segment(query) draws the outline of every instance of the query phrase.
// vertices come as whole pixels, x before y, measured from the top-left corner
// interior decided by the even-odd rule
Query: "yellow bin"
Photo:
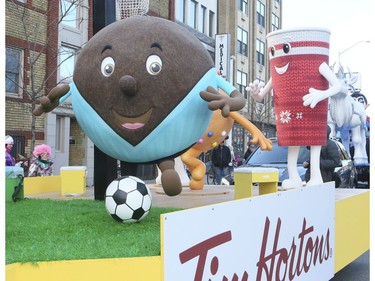
[[[235,168],[234,172],[235,188],[234,186],[235,195],[235,199],[240,199],[253,196],[253,183],[259,183],[259,195],[261,195],[276,192],[278,191],[278,182],[279,178],[278,169],[274,168],[248,167]]]
[[[69,195],[77,195],[85,193],[86,187],[86,175],[87,167],[85,166],[68,166],[66,167],[61,167],[60,169],[61,185],[61,194],[62,196]]]

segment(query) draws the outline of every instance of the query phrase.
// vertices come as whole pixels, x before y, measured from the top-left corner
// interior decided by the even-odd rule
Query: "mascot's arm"
[[[230,112],[230,117],[243,126],[246,130],[250,132],[252,136],[252,143],[254,144],[258,144],[262,150],[272,150],[272,141],[266,138],[260,130],[253,124],[243,116],[237,112]]]
[[[65,96],[67,97],[61,100],[62,103],[63,101],[71,94],[67,95],[68,94],[70,90],[70,86],[68,85],[63,85],[65,86],[56,87],[51,90],[48,94],[48,95],[41,98],[40,100],[40,104],[33,112],[34,116],[39,116],[44,113],[50,112],[60,104],[60,97],[61,98]]]
[[[264,82],[260,81],[257,78],[253,83],[249,83],[248,87],[246,87],[246,92],[247,90],[255,101],[259,102],[263,101],[264,97],[271,92],[272,88],[272,77],[267,83],[265,86]]]
[[[315,108],[316,104],[325,99],[341,92],[342,91],[346,92],[346,88],[342,86],[342,85],[339,81],[334,73],[328,65],[324,62],[319,66],[319,70],[320,74],[324,76],[327,80],[329,82],[330,86],[327,90],[318,90],[314,88],[310,88],[309,90],[309,94],[306,94],[303,98],[304,102],[303,103],[304,106],[310,106],[310,108]]]
[[[209,86],[206,91],[200,91],[200,95],[203,99],[209,103],[208,108],[213,111],[221,108],[222,116],[224,117],[228,117],[231,111],[237,111],[241,109],[245,106],[246,102],[243,96],[237,90],[233,90],[230,95],[223,95],[213,88],[214,87]]]

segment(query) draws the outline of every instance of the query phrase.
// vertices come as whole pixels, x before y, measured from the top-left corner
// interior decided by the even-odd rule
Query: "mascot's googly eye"
[[[109,77],[114,71],[115,67],[115,63],[112,57],[107,57],[105,58],[104,58],[101,64],[101,70],[102,74],[106,77]]]
[[[288,43],[284,43],[283,46],[283,50],[285,54],[288,54],[291,50],[291,45]]]
[[[271,55],[274,56],[275,54],[275,47],[271,47]]]
[[[159,74],[162,68],[162,62],[159,56],[156,55],[152,55],[148,57],[146,63],[146,68],[149,74],[150,73],[151,75],[155,75]]]

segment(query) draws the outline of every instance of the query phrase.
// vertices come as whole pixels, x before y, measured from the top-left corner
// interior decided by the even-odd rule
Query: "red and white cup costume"
[[[275,114],[277,129],[278,141],[280,145],[285,146],[320,145],[325,145],[327,137],[327,123],[328,99],[325,99],[312,108],[303,105],[303,96],[309,93],[309,88],[314,88],[320,90],[324,90],[328,89],[329,85],[328,81],[319,73],[319,66],[324,62],[328,64],[329,56],[329,43],[330,31],[323,29],[299,28],[301,29],[287,29],[275,31],[268,34],[267,40],[272,79],[272,84],[274,96]]]

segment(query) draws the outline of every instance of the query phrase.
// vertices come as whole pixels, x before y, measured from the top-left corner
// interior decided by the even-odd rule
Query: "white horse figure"
[[[328,124],[331,128],[331,136],[335,137],[338,130],[341,136],[342,142],[350,156],[350,132],[355,151],[354,156],[354,162],[357,164],[368,164],[368,158],[366,150],[366,134],[367,130],[366,123],[366,113],[364,105],[353,98],[350,94],[350,89],[353,89],[353,84],[356,82],[357,78],[349,74],[349,78],[346,78],[345,74],[341,65],[339,65],[337,76],[343,84],[342,91],[339,93],[330,97],[329,104]]]

